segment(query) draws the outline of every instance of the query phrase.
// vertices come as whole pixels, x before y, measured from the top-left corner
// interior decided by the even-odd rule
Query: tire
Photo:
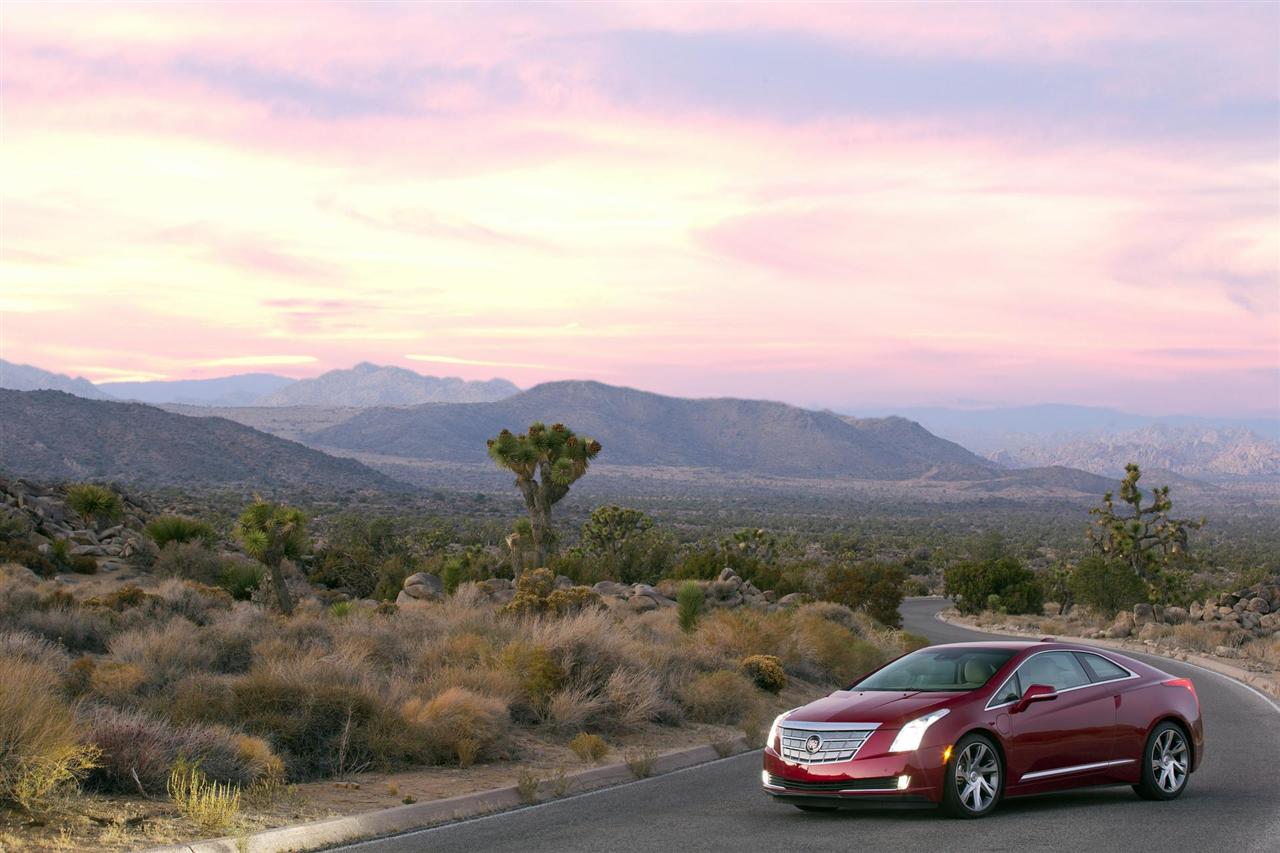
[[[953,748],[952,755],[944,770],[942,807],[945,813],[954,818],[971,819],[984,817],[994,810],[1003,793],[1005,770],[1001,756],[993,741],[985,735],[972,733],[960,739]]]
[[[805,812],[822,813],[828,813],[836,811],[836,806],[831,806],[804,804],[793,804],[798,809]]]
[[[1184,792],[1189,781],[1191,752],[1188,738],[1184,729],[1176,723],[1166,721],[1156,726],[1148,737],[1141,758],[1141,781],[1132,787],[1138,795],[1146,800],[1165,801],[1176,799]]]

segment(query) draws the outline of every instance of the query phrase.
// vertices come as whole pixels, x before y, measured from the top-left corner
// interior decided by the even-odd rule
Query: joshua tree
[[[494,439],[488,441],[489,454],[499,466],[515,473],[515,484],[524,498],[529,516],[535,567],[543,566],[554,541],[554,532],[551,525],[551,507],[568,493],[570,486],[585,474],[590,462],[601,450],[601,444],[589,438],[576,436],[573,431],[558,422],[548,429],[542,422],[534,422],[524,434],[516,435],[505,429]]]
[[[584,549],[590,554],[606,561],[611,571],[616,572],[627,544],[641,537],[653,527],[652,521],[643,511],[612,505],[597,507],[581,529],[581,542]]]
[[[1118,560],[1129,566],[1138,577],[1148,581],[1156,579],[1164,568],[1186,552],[1188,544],[1188,532],[1204,525],[1204,518],[1197,521],[1170,518],[1171,505],[1168,485],[1152,491],[1152,504],[1142,507],[1143,493],[1138,484],[1141,475],[1138,464],[1131,463],[1126,466],[1126,476],[1121,484],[1119,494],[1121,501],[1131,507],[1131,514],[1117,514],[1112,492],[1105,493],[1102,505],[1089,510],[1094,519],[1089,530],[1090,539],[1096,549],[1104,558]]]
[[[299,509],[258,499],[241,514],[236,534],[248,553],[268,568],[279,606],[284,614],[289,615],[293,612],[293,602],[286,585],[282,567],[283,560],[298,561],[307,546],[306,517]]]

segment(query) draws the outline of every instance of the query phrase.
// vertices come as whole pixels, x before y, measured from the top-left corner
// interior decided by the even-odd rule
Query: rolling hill
[[[342,423],[307,435],[307,442],[318,446],[412,458],[459,462],[487,462],[484,442],[504,428],[518,430],[537,420],[566,422],[578,432],[600,440],[605,448],[600,461],[620,465],[656,465],[788,477],[906,480],[924,477],[944,479],[982,479],[999,473],[999,467],[901,417],[859,421],[773,402],[735,399],[680,399],[586,380],[545,383],[496,403],[432,404],[400,409],[370,409]]]
[[[56,390],[92,399],[110,399],[110,395],[103,392],[87,379],[59,374],[29,365],[15,363],[0,359],[0,389],[8,389],[20,391],[47,390]]]
[[[0,469],[12,475],[44,479],[103,479],[138,485],[237,486],[256,489],[401,490],[405,487],[353,460],[332,457],[317,450],[261,432],[223,418],[190,418],[141,404],[89,400],[62,392],[0,390]]]
[[[440,377],[426,376],[400,367],[375,365],[364,361],[350,369],[329,371],[313,379],[300,380],[263,397],[252,404],[262,406],[386,406],[413,405],[432,402],[450,402],[459,403],[497,401],[517,393],[519,389],[507,380],[468,381],[455,377]]]
[[[267,395],[295,383],[292,378],[266,373],[249,373],[206,379],[103,383],[112,396],[117,399],[156,404],[200,405],[209,406],[247,406]]]

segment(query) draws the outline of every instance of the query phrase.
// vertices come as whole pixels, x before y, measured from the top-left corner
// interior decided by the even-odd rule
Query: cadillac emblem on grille
[[[805,748],[808,753],[812,754],[818,752],[822,744],[821,738],[816,735],[812,735],[805,741]]]
[[[832,763],[852,760],[866,740],[872,735],[878,724],[867,724],[857,723],[845,725],[797,721],[793,723],[784,722],[780,729],[780,754],[783,759],[790,762],[807,765]]]

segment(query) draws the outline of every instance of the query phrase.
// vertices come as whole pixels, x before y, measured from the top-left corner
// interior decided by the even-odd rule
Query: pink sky
[[[1280,16],[1275,5],[819,5],[553,4],[163,5],[8,3],[3,11],[2,356],[93,379],[194,378],[260,370],[302,377],[366,360],[476,379],[502,375],[524,386],[555,378],[591,378],[673,394],[765,397],[855,411],[861,406],[1063,401],[1146,411],[1236,414],[1280,411],[1280,257],[1277,87]]]

